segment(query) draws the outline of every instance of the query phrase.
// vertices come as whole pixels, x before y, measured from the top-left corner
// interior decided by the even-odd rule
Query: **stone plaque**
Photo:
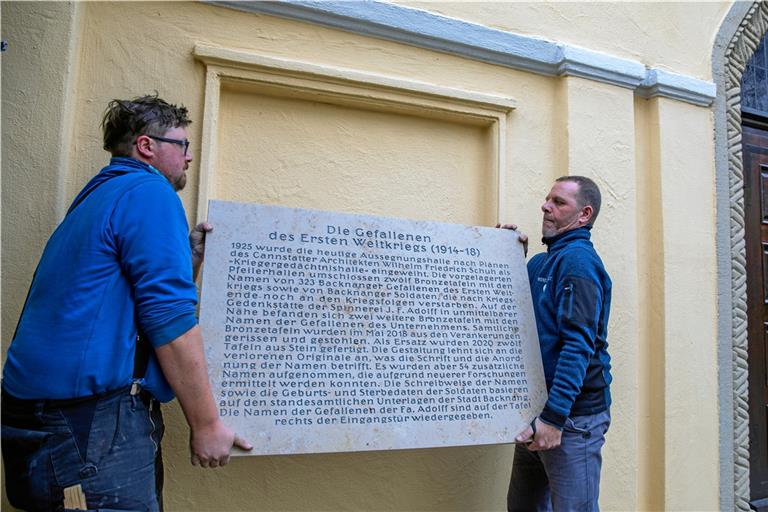
[[[382,450],[514,442],[514,437],[538,414],[547,398],[522,246],[513,232],[498,229],[218,201],[210,201],[208,218],[215,230],[207,237],[201,305],[201,324],[214,396],[224,421],[255,444],[253,455]]]

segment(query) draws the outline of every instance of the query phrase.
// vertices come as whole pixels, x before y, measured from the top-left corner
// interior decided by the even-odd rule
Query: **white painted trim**
[[[506,142],[508,135],[509,114],[508,114],[497,123],[498,129],[494,131],[492,143],[493,143],[493,151],[496,155],[496,194],[496,220],[501,223],[501,219],[508,218],[510,212],[507,208],[508,202],[508,194],[506,192],[507,176],[511,174],[507,170],[508,154],[507,156],[508,146]]]
[[[497,220],[506,213],[504,197],[507,156],[507,124],[517,101],[509,97],[441,86],[339,67],[324,66],[306,62],[257,54],[249,51],[199,44],[193,49],[193,56],[206,65],[205,102],[201,148],[198,205],[197,218],[206,219],[208,199],[216,198],[216,169],[221,90],[225,83],[252,84],[257,90],[284,91],[292,96],[307,95],[340,104],[364,105],[374,108],[384,106],[389,110],[407,111],[413,114],[452,120],[461,123],[488,126],[491,130],[491,159],[494,169],[491,185],[496,187],[496,210]]]
[[[257,12],[324,25],[348,31],[460,55],[492,63],[545,74],[554,74],[562,58],[560,49],[552,42],[531,37],[512,34],[471,23],[436,15],[425,11],[374,1],[258,1],[214,0],[209,3],[249,12]]]
[[[217,139],[220,102],[221,77],[214,69],[207,69],[206,73],[205,92],[199,175],[199,185],[196,217],[201,221],[205,221],[207,217],[208,200],[216,196],[215,183],[215,176],[217,153]]]
[[[417,9],[371,0],[348,1],[316,0],[245,1],[232,0],[207,0],[212,4],[248,12],[261,13],[318,24],[364,35],[376,37],[457,55],[463,57],[549,76],[576,76],[632,89],[641,97],[661,96],[702,106],[710,106],[715,96],[713,83],[653,68],[647,68],[639,62],[540,38],[515,34]]]
[[[637,90],[636,94],[645,98],[660,96],[679,100],[703,106],[710,106],[716,95],[716,84],[692,78],[687,76],[651,68],[646,77]]]
[[[227,66],[246,66],[253,69],[276,70],[280,75],[293,76],[321,77],[326,81],[330,78],[333,82],[354,84],[357,88],[400,91],[438,98],[446,98],[455,103],[459,103],[483,109],[507,112],[516,108],[516,101],[509,97],[438,86],[413,80],[404,80],[378,74],[361,72],[353,69],[325,66],[294,60],[266,56],[244,51],[205,45],[195,45],[194,57],[208,64],[221,64]]]
[[[632,89],[636,89],[646,76],[646,67],[638,62],[574,46],[561,45],[563,52],[563,58],[558,69],[558,75],[567,76],[575,76],[599,81]]]

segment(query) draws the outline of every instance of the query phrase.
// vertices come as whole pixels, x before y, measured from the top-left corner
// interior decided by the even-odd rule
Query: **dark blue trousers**
[[[568,417],[562,433],[561,445],[555,449],[543,451],[529,451],[525,445],[519,444],[515,447],[514,460],[507,499],[509,512],[598,512],[599,485],[602,460],[601,451],[610,422],[609,410],[592,415]]]
[[[63,510],[63,489],[80,484],[90,510],[160,511],[162,505],[162,462],[160,444],[165,429],[158,402],[144,392],[132,396],[127,388],[85,401],[41,401],[19,400],[3,393],[2,414],[2,450],[8,499],[14,507],[32,511]]]

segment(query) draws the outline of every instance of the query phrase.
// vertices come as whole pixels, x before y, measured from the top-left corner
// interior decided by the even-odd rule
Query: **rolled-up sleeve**
[[[197,291],[192,277],[191,256],[188,238],[188,226],[181,201],[170,185],[162,177],[146,181],[125,193],[116,205],[111,218],[111,227],[122,268],[132,285],[138,323],[149,339],[151,344],[156,347],[169,343],[196,325]]]

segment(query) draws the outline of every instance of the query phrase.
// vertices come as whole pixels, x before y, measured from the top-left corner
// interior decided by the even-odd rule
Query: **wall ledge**
[[[716,95],[716,87],[714,83],[698,80],[687,76],[651,68],[648,72],[646,77],[636,91],[637,95],[643,97],[665,97],[687,102],[702,106],[710,106]]]
[[[576,76],[631,89],[640,97],[665,97],[702,106],[710,106],[715,98],[715,87],[713,83],[645,66],[639,62],[540,38],[511,33],[413,8],[400,6],[374,0],[346,1],[291,0],[263,1],[210,0],[206,3],[248,12],[259,13],[308,22],[369,36],[381,38],[456,55],[493,64],[549,76]]]
[[[646,77],[647,71],[645,66],[638,62],[574,46],[560,44],[563,56],[558,68],[558,76],[574,76],[594,80],[636,90]]]

